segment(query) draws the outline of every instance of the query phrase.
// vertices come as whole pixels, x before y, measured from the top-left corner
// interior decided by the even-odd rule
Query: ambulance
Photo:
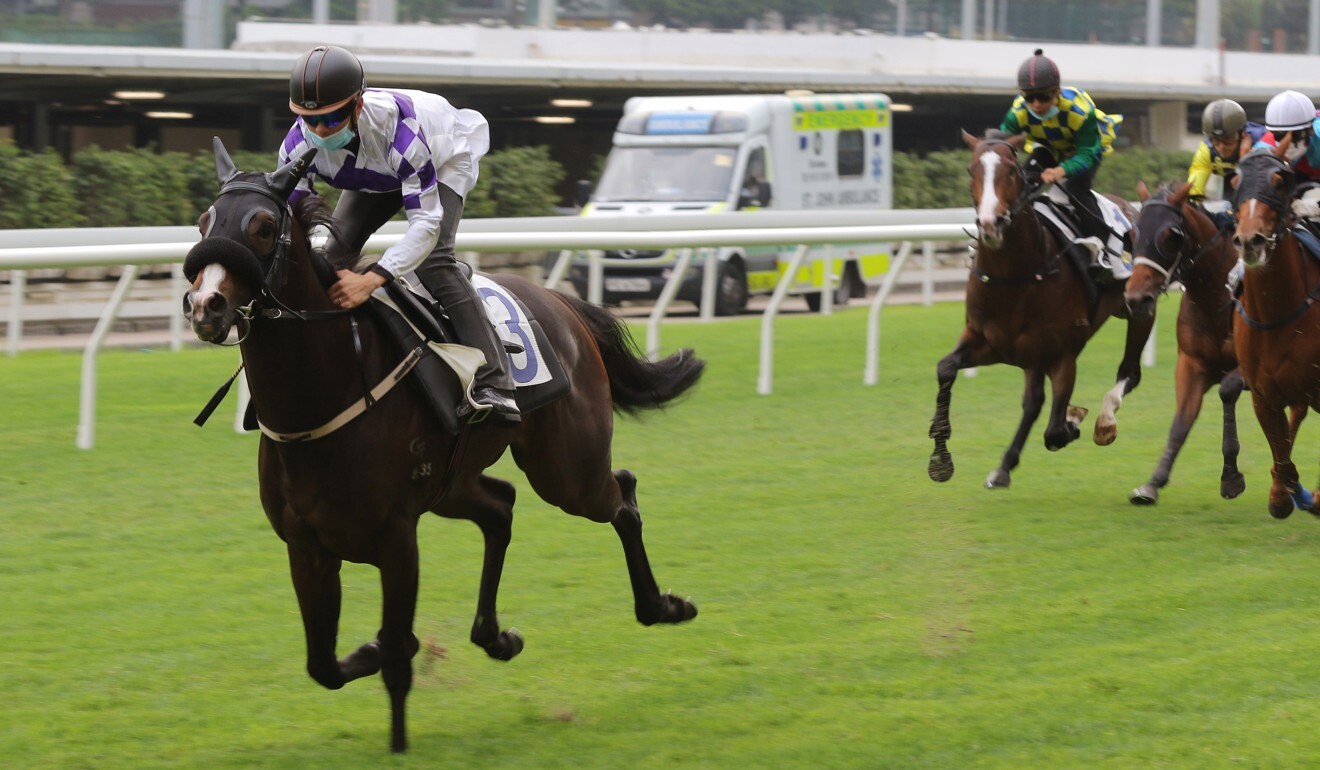
[[[892,162],[891,101],[883,94],[822,94],[790,92],[785,94],[634,97],[626,102],[598,185],[579,194],[583,216],[690,214],[761,210],[806,210],[887,209],[892,207]],[[866,285],[877,283],[888,267],[890,250],[886,243],[815,246],[793,280],[792,292],[804,294],[811,309],[818,310],[827,269],[834,275],[837,303],[865,293]],[[777,246],[729,246],[697,251],[718,259],[716,314],[733,315],[745,308],[749,294],[768,293],[774,289],[798,246],[784,243]],[[672,272],[677,249],[604,251],[604,303],[657,298]],[[694,254],[677,298],[699,304],[704,263]],[[568,275],[579,296],[588,296],[588,264],[585,254],[577,254]]]

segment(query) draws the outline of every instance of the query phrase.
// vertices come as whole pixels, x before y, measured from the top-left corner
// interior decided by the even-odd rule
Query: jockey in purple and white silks
[[[343,191],[333,216],[340,235],[327,246],[330,258],[360,251],[366,239],[402,209],[408,220],[407,234],[363,274],[343,269],[329,294],[338,307],[351,308],[364,303],[375,289],[411,270],[448,313],[461,343],[481,349],[487,362],[477,370],[471,397],[479,409],[514,423],[519,420],[512,379],[501,347],[477,294],[453,251],[465,197],[477,183],[479,162],[489,149],[489,128],[484,116],[473,110],[456,108],[440,95],[415,90],[366,88],[362,66],[354,54],[336,46],[319,46],[301,55],[290,76],[290,109],[298,116],[281,145],[278,158],[282,165],[311,146],[319,150],[291,197],[292,202],[313,193],[316,179]]]

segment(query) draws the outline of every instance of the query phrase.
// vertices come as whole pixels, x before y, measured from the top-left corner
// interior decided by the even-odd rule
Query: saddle
[[[456,434],[462,429],[456,410],[467,396],[473,374],[482,361],[479,352],[458,343],[451,323],[442,306],[427,293],[420,292],[402,279],[385,284],[368,304],[404,352],[420,348],[427,352],[406,378],[432,410],[447,432]],[[564,396],[572,387],[543,329],[520,299],[484,276],[474,275],[472,279],[489,317],[503,346],[515,385],[515,397],[521,413],[528,414]]]
[[[1050,188],[1047,194],[1035,200],[1032,207],[1060,243],[1067,244],[1063,253],[1073,264],[1079,274],[1091,308],[1097,307],[1100,292],[1112,283],[1125,281],[1132,271],[1130,232],[1132,225],[1113,201],[1093,191],[1109,232],[1104,242],[1094,236],[1083,235],[1086,231],[1079,223],[1079,214],[1066,192],[1057,185]]]

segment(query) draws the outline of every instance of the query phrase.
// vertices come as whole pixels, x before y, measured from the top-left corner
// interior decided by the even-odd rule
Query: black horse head
[[[218,136],[214,141],[215,162],[220,191],[216,201],[198,220],[203,239],[191,249],[184,262],[184,274],[194,287],[184,297],[184,310],[199,337],[206,341],[219,342],[227,337],[235,308],[228,297],[216,289],[225,279],[242,284],[232,292],[247,299],[241,305],[280,290],[285,282],[293,218],[288,199],[318,150],[312,148],[272,173],[239,172]],[[198,278],[211,266],[218,267],[210,282]]]

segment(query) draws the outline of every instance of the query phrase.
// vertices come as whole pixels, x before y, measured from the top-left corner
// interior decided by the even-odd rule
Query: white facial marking
[[[999,201],[995,192],[994,183],[996,167],[1002,159],[996,153],[988,152],[982,154],[980,159],[984,170],[982,194],[978,211],[978,219],[985,224],[992,224],[996,217],[996,213]]]
[[[194,307],[201,307],[205,305],[211,294],[218,293],[220,285],[227,275],[225,268],[218,264],[213,263],[205,267],[202,273],[200,285],[194,295]]]

